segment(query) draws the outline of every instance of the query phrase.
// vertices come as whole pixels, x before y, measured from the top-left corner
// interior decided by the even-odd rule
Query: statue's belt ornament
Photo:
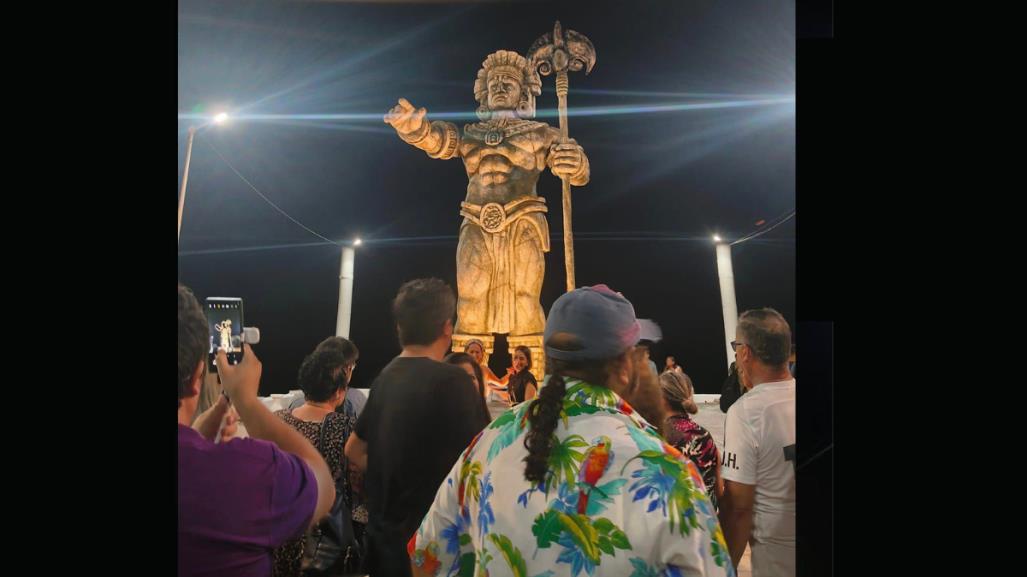
[[[501,232],[521,217],[531,213],[544,213],[549,212],[544,198],[533,196],[526,196],[514,200],[504,205],[496,203],[488,203],[484,205],[479,205],[462,201],[460,214],[489,233],[496,233]]]

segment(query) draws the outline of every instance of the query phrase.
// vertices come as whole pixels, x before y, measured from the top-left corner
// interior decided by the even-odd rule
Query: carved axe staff
[[[531,66],[543,76],[548,76],[556,72],[556,93],[558,97],[560,130],[563,138],[568,138],[568,126],[567,117],[568,71],[581,71],[584,67],[586,75],[591,72],[596,60],[596,53],[591,41],[583,35],[572,30],[563,31],[559,22],[555,22],[553,32],[537,39],[528,50],[528,58]],[[574,249],[571,221],[571,185],[567,176],[561,177],[563,193],[563,225],[566,269],[567,273],[567,292],[575,289]]]

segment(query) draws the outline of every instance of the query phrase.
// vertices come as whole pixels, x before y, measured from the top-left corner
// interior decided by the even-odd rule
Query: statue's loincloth
[[[523,222],[534,230],[544,253],[550,251],[550,239],[545,214],[548,210],[544,198],[533,196],[524,196],[504,204],[488,203],[484,206],[462,201],[460,214],[466,218],[461,226],[478,226],[484,233],[484,248],[490,258],[492,265],[487,301],[488,314],[486,324],[492,333],[509,333],[516,328],[515,312],[516,278],[515,236],[519,228],[518,223]]]

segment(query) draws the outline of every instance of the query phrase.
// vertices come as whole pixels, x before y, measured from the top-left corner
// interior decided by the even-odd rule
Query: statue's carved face
[[[489,110],[511,110],[516,109],[520,101],[522,88],[521,79],[504,72],[497,72],[489,75],[487,84],[488,92],[488,97],[487,102]]]

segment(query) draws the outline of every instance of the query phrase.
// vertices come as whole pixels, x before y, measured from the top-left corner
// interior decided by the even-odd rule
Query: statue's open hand
[[[583,162],[583,148],[573,139],[560,139],[557,143],[552,146],[547,162],[553,174],[559,177],[566,176],[570,177],[576,174],[581,170]]]
[[[393,107],[384,117],[384,122],[391,125],[402,135],[413,135],[420,134],[424,129],[426,110],[425,108],[415,109],[412,104],[404,98],[399,98],[397,106]]]

